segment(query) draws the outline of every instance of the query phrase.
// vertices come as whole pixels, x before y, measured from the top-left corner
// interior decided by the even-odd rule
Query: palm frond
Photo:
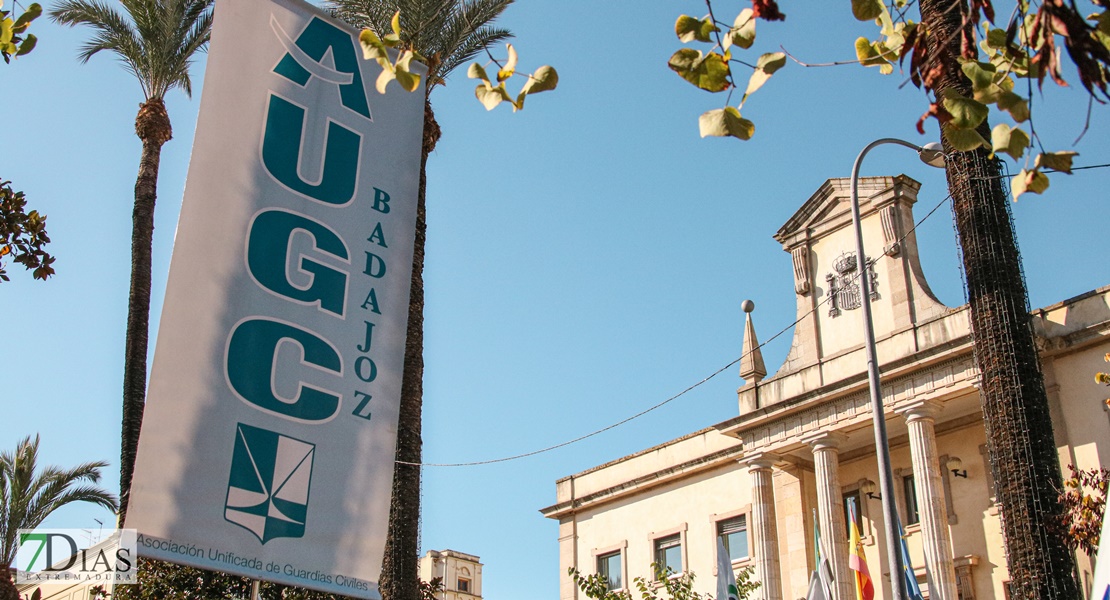
[[[438,71],[439,80],[436,84],[442,84],[448,75],[460,66],[468,62],[484,51],[512,38],[513,34],[507,30],[495,28],[481,28],[462,40],[459,45],[447,54],[448,58],[442,65]]]
[[[98,0],[59,0],[49,12],[50,18],[57,23],[69,26],[89,26],[93,34],[81,48],[79,59],[84,63],[104,49],[113,52],[140,84],[146,100],[161,99],[172,89],[179,88],[191,96],[190,66],[197,53],[203,51],[209,39],[212,21],[212,0],[120,0],[122,12]]]
[[[514,0],[328,0],[328,9],[337,17],[357,27],[368,27],[380,36],[391,32],[390,21],[397,11],[401,13],[402,39],[409,47],[430,60],[427,89],[440,85],[451,72],[490,46],[513,37],[509,30],[490,27],[496,19]]]
[[[0,568],[6,569],[14,559],[17,547],[16,538],[18,529],[34,529],[52,512],[65,505],[76,502],[89,502],[113,511],[119,509],[115,496],[95,485],[82,485],[82,481],[94,484],[100,481],[100,469],[108,465],[103,462],[88,462],[66,469],[54,466],[37,467],[39,437],[26,438],[19,443],[14,453],[0,452]]]

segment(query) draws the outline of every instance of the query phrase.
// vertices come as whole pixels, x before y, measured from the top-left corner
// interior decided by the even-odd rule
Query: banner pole
[[[252,579],[250,595],[250,600],[260,600],[260,581],[256,579]]]

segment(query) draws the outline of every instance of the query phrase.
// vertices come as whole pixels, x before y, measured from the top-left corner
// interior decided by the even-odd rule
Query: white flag
[[[722,540],[718,536],[717,579],[717,600],[739,600],[739,595],[729,555]]]
[[[1093,600],[1104,600],[1110,596],[1110,551],[1105,555],[1099,555],[1096,561],[1094,575],[1094,580],[1092,592],[1089,597]],[[1100,542],[1110,548],[1110,519],[1104,517],[1103,523],[1100,536]]]
[[[830,600],[830,598],[827,594],[825,585],[817,571],[813,571],[811,575],[810,583],[807,595],[805,600]]]

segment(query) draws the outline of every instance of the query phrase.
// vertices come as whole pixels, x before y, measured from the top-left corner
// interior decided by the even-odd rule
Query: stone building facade
[[[418,576],[422,581],[430,582],[435,578],[440,578],[444,587],[437,595],[438,600],[482,600],[482,566],[479,557],[452,550],[435,551],[430,549],[419,561]]]
[[[814,527],[818,525],[837,580],[836,600],[855,598],[847,565],[846,503],[854,502],[877,597],[891,598],[867,379],[858,284],[861,266],[850,225],[848,179],[832,179],[823,184],[774,236],[792,258],[798,321],[789,353],[779,371],[767,378],[750,312],[746,324],[737,417],[680,438],[557,481],[556,502],[541,513],[559,521],[560,600],[582,597],[565,573],[572,566],[585,573],[603,572],[614,587],[626,587],[634,576],[649,577],[652,561],[698,574],[698,591],[714,590],[717,538],[725,540],[734,570],[751,565],[761,586],[754,596],[766,600],[804,599],[814,562]],[[920,266],[912,210],[920,185],[906,176],[862,178],[860,192],[864,240],[874,266],[867,271],[875,291],[871,299],[898,511],[906,531],[911,563],[929,599],[1006,599],[1007,567],[986,443],[966,306],[945,307],[931,293]],[[1110,467],[1110,420],[1093,374],[1106,367],[1101,358],[1110,350],[1110,285],[1032,312],[1062,467]],[[1090,586],[1091,561],[1079,556],[1084,589]]]

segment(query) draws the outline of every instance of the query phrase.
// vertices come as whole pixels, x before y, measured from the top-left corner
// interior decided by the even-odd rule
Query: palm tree
[[[511,4],[513,0],[329,0],[328,4],[336,16],[357,27],[372,29],[380,38],[392,32],[390,23],[394,14],[400,12],[403,45],[427,58],[428,66],[425,94],[425,111],[409,313],[398,426],[397,452],[388,535],[379,586],[385,600],[419,600],[417,567],[420,484],[421,439],[422,378],[423,270],[426,233],[426,163],[440,136],[440,130],[429,100],[430,94],[451,72],[491,46],[513,36],[508,30],[492,27],[491,23]]]
[[[38,435],[24,439],[18,444],[14,453],[0,452],[0,569],[4,570],[0,578],[0,600],[18,600],[18,594],[10,576],[10,568],[17,551],[16,537],[18,529],[34,529],[54,511],[72,502],[90,502],[112,511],[118,510],[116,498],[110,493],[94,484],[99,482],[101,468],[108,464],[102,461],[85,463],[67,470],[52,465],[37,470],[37,458],[39,439]]]
[[[93,29],[93,37],[82,47],[78,57],[83,63],[102,50],[113,52],[137,79],[145,96],[135,120],[135,132],[143,144],[135,188],[132,239],[132,266],[125,347],[119,520],[122,525],[126,513],[145,398],[151,275],[152,242],[159,162],[161,146],[172,138],[172,128],[163,99],[170,90],[179,88],[191,97],[190,66],[197,53],[203,50],[210,37],[212,0],[121,0],[123,12],[96,0],[60,0],[48,13],[53,22],[69,26],[86,25]]]

